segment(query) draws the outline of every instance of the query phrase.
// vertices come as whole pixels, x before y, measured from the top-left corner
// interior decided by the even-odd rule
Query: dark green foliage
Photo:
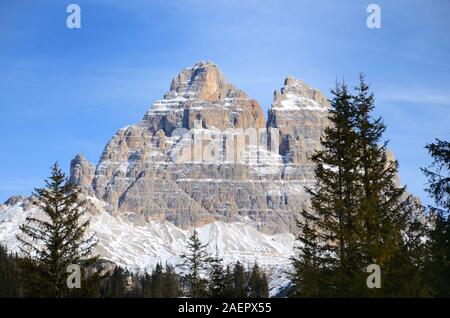
[[[158,298],[163,298],[164,274],[163,269],[161,264],[159,263],[158,263],[152,273],[150,279],[151,277],[151,297]]]
[[[20,226],[21,234],[16,236],[21,244],[20,249],[25,257],[20,262],[24,283],[25,295],[33,297],[46,297],[93,296],[91,288],[96,283],[86,277],[86,268],[94,263],[96,259],[90,257],[92,249],[96,242],[93,235],[86,237],[86,231],[90,220],[82,220],[86,211],[82,209],[84,202],[79,201],[76,186],[67,182],[67,178],[56,163],[52,168],[52,176],[45,183],[45,188],[35,190],[32,199],[34,204],[42,209],[45,215],[41,218],[31,216],[26,218],[26,223]],[[69,264],[78,264],[82,269],[82,277],[81,290],[68,289],[66,281],[68,275],[66,271]]]
[[[374,97],[369,92],[369,88],[362,75],[354,96],[349,93],[346,84],[337,84],[330,102],[329,126],[325,129],[321,149],[312,157],[315,167],[316,182],[313,187],[307,189],[311,196],[311,210],[302,210],[302,220],[298,221],[299,228],[297,254],[292,260],[294,271],[292,275],[293,288],[291,294],[298,297],[373,297],[420,296],[426,294],[421,281],[424,247],[423,241],[424,227],[417,217],[421,209],[397,182],[398,162],[388,157],[387,142],[380,143],[385,127],[381,118],[373,119],[370,115],[374,108]],[[382,289],[370,289],[365,285],[368,274],[364,272],[369,264],[378,264],[381,269]]]
[[[253,298],[267,298],[269,297],[267,277],[265,273],[262,273],[256,261],[250,273],[249,277],[247,291],[248,289],[248,297]]]
[[[260,279],[259,287],[259,291],[258,298],[269,298],[269,285],[267,276],[265,272],[263,272]]]
[[[357,135],[354,129],[355,121],[355,109],[346,85],[336,85],[331,102],[329,119],[332,124],[324,130],[324,137],[321,141],[323,148],[311,158],[316,165],[315,171],[316,181],[314,188],[307,189],[312,198],[312,211],[302,211],[303,221],[298,223],[301,227],[297,238],[302,244],[298,246],[299,257],[293,259],[294,273],[293,277],[294,289],[293,294],[299,296],[331,296],[341,291],[341,297],[352,292],[351,277],[361,270],[360,266],[356,263],[358,250],[355,246],[355,240],[349,234],[354,231],[357,225],[354,221],[359,189],[357,182],[358,176],[355,167],[357,166],[356,143]]]
[[[427,284],[431,290],[432,295],[438,297],[450,297],[450,142],[437,139],[434,143],[426,145],[426,148],[434,160],[428,168],[421,168],[428,180],[428,187],[426,190],[435,203],[435,206],[430,206],[430,215],[429,219],[432,226],[429,232],[429,256],[426,263],[426,268],[424,273]]]
[[[251,270],[247,271],[241,262],[237,261],[235,265],[233,266],[228,265],[224,267],[222,259],[217,256],[208,259],[209,270],[206,280],[208,281],[207,290],[207,297],[216,298],[245,298],[249,297],[256,298],[269,298],[269,291],[267,275],[261,269],[256,262]]]
[[[250,273],[248,283],[248,296],[251,298],[256,298],[259,296],[261,277],[259,267],[256,262],[255,263]]]
[[[238,261],[235,266],[234,269],[233,273],[234,283],[234,297],[241,298],[247,298],[246,273],[243,265]]]
[[[426,190],[430,196],[435,202],[436,206],[430,207],[442,215],[446,215],[450,213],[450,142],[436,139],[434,143],[428,144],[425,147],[434,160],[428,168],[421,168],[428,180],[428,187]]]
[[[183,271],[185,272],[185,276],[187,283],[187,296],[192,298],[205,297],[207,296],[207,284],[206,280],[202,276],[202,272],[207,271],[207,262],[208,256],[206,250],[206,245],[202,244],[198,236],[198,233],[195,229],[193,233],[189,240],[187,249],[188,249],[187,254],[180,255],[183,260],[183,262],[181,266]]]
[[[143,297],[148,298],[176,298],[181,296],[182,294],[178,276],[175,272],[173,267],[167,264],[165,270],[163,268],[161,264],[157,264],[151,275],[146,274],[141,278],[142,290]]]
[[[316,230],[312,227],[312,223],[316,220],[315,216],[304,211],[302,214],[304,218],[302,223],[297,220],[297,225],[299,229],[299,233],[296,237],[296,239],[300,244],[294,247],[297,255],[297,257],[292,257],[291,260],[294,270],[290,275],[292,287],[289,292],[289,296],[294,297],[321,297],[325,296],[325,291],[324,287],[328,279],[327,274],[330,274],[325,268],[321,267],[319,253],[320,248],[317,241]]]
[[[101,284],[100,293],[102,298],[122,298],[126,296],[126,287],[128,274],[123,268],[116,266],[110,276],[102,280]]]
[[[223,260],[216,255],[216,256],[208,259],[209,270],[208,287],[208,296],[212,298],[218,298],[225,297],[226,293],[226,275],[223,264]]]
[[[0,298],[13,298],[20,297],[21,295],[20,283],[17,262],[17,258],[12,255],[8,253],[7,249],[0,244]]]
[[[157,264],[150,274],[146,273],[142,275],[132,273],[118,266],[113,270],[111,274],[103,278],[101,282],[100,294],[102,298],[176,298],[181,296],[181,291],[179,282],[180,278],[179,275],[174,272],[174,268],[167,264],[164,270],[161,264]]]
[[[230,265],[227,265],[224,275],[224,298],[231,298],[236,297],[235,293],[234,284],[234,277],[233,272]]]
[[[362,296],[408,297],[426,296],[420,276],[423,266],[422,258],[425,252],[425,247],[422,240],[426,234],[420,216],[423,212],[421,206],[415,202],[414,198],[406,193],[405,188],[398,185],[398,161],[388,157],[387,142],[381,142],[382,135],[386,128],[381,118],[372,119],[371,114],[374,108],[374,97],[369,92],[369,88],[362,75],[353,100],[356,113],[355,130],[357,134],[358,180],[362,190],[358,199],[357,221],[359,225],[358,235],[361,245],[362,267],[372,263],[380,265],[381,271],[382,289],[369,289],[362,285],[358,294]]]
[[[429,257],[426,264],[424,275],[428,286],[430,287],[432,295],[436,297],[450,297],[450,215],[447,214],[446,218],[441,214],[435,214],[434,217],[433,227],[430,231],[429,236]]]
[[[116,267],[112,273],[101,279],[100,296],[104,298],[125,298],[129,297],[138,298],[177,298],[183,296],[181,288],[181,282],[186,279],[175,272],[174,268],[170,265],[166,264],[165,269],[161,264],[157,264],[150,274],[136,275],[125,270],[120,267]],[[228,266],[224,269],[222,261],[219,257],[207,259],[208,269],[205,273],[210,273],[203,278],[205,283],[202,297],[221,298],[233,298],[242,297],[269,298],[268,282],[267,275],[259,267],[256,263],[250,272],[246,271],[240,262],[237,262],[234,268]],[[186,284],[189,293],[190,285]]]
[[[176,274],[174,267],[168,264],[166,264],[165,272],[164,275],[165,285],[163,291],[163,297],[168,298],[177,298],[181,296],[182,294],[180,283],[180,279],[178,274]]]

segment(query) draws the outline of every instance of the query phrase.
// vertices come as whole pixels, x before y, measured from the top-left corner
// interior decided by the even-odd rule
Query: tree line
[[[238,261],[233,265],[225,266],[215,258],[213,263],[207,263],[212,260],[206,260],[205,266],[206,270],[199,280],[201,285],[191,285],[189,273],[185,275],[175,272],[176,267],[169,264],[163,266],[160,262],[150,272],[140,273],[134,273],[120,266],[115,266],[101,276],[97,276],[96,282],[85,285],[85,281],[81,283],[81,289],[71,292],[67,291],[62,297],[74,297],[123,298],[176,298],[185,296],[192,297],[215,298],[269,298],[269,293],[267,275],[256,263],[248,269]],[[15,254],[9,253],[5,247],[0,244],[0,298],[39,297],[49,297],[47,292],[30,289],[27,276],[23,272],[23,268],[19,265],[22,260]]]
[[[140,274],[133,273],[120,267],[116,267],[111,274],[101,282],[99,293],[101,298],[176,298],[180,297],[203,298],[268,298],[269,296],[267,276],[259,267],[256,262],[252,268],[247,269],[238,261],[232,266],[230,265],[226,266],[225,271],[220,273],[220,276],[215,276],[210,272],[206,271],[199,280],[203,284],[194,286],[187,275],[177,273],[174,266],[167,264],[164,266],[158,263],[150,273]],[[210,271],[214,271],[211,267]],[[218,275],[217,271],[214,275]]]

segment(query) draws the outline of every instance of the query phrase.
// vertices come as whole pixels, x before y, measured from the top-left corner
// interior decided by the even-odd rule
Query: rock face
[[[16,204],[22,201],[25,201],[26,199],[26,197],[22,195],[14,195],[16,196],[12,196],[5,201],[4,204],[5,205],[11,205],[11,206]]]
[[[295,164],[306,164],[310,162],[310,158],[313,152],[318,149],[320,143],[320,139],[327,120],[326,114],[328,107],[328,101],[320,91],[311,88],[305,83],[292,77],[287,77],[283,88],[274,92],[274,99],[269,115],[267,126],[277,128],[279,132],[280,144],[279,152],[287,162],[291,162]]]
[[[153,134],[162,128],[166,136],[171,136],[173,129],[182,127],[190,130],[194,126],[194,121],[201,120],[206,128],[224,129],[229,128],[244,128],[253,127],[258,128],[265,127],[264,115],[260,106],[256,100],[249,99],[245,93],[226,82],[225,78],[216,65],[208,62],[199,62],[192,68],[185,69],[172,81],[169,92],[164,95],[164,99],[157,101],[145,115],[140,125],[146,128]]]
[[[293,230],[300,211],[308,205],[308,197],[303,186],[313,183],[313,167],[307,158],[319,145],[319,139],[326,121],[327,102],[324,96],[301,81],[288,76],[281,91],[276,91],[267,123],[258,102],[250,98],[242,91],[227,82],[217,66],[208,62],[198,62],[194,67],[185,69],[173,79],[169,92],[149,109],[140,123],[120,129],[107,144],[95,169],[83,156],[77,156],[71,163],[71,180],[78,183],[86,192],[105,202],[107,210],[114,215],[120,215],[140,225],[150,221],[167,220],[183,228],[202,225],[217,221],[233,222],[238,221],[247,223],[266,233],[281,233]]]
[[[91,185],[94,177],[95,171],[95,166],[86,159],[83,155],[79,154],[71,161],[70,168],[70,175],[69,182],[73,183],[78,185],[90,195],[94,194],[93,193]]]

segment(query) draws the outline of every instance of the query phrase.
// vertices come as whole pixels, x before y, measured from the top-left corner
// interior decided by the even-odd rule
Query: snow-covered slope
[[[184,230],[166,221],[151,221],[144,225],[136,225],[118,216],[113,216],[105,211],[103,202],[90,197],[90,202],[96,206],[97,213],[90,215],[91,223],[90,230],[96,232],[99,242],[95,252],[103,258],[136,272],[141,272],[152,267],[158,262],[176,264],[180,261],[180,255],[186,252],[187,238],[191,235],[194,229]],[[269,272],[271,294],[274,295],[288,283],[286,272],[289,270],[289,258],[293,251],[294,237],[291,233],[272,235],[267,235],[258,231],[252,226],[237,222],[232,223],[214,222],[197,228],[202,243],[208,243],[207,249],[211,255],[217,254],[224,259],[225,264],[232,264],[238,260],[250,266],[256,261]],[[40,213],[37,209],[23,202],[19,202],[14,205],[0,207],[0,244],[6,245],[10,251],[19,252],[16,236],[19,231],[19,226],[24,222],[27,215]]]

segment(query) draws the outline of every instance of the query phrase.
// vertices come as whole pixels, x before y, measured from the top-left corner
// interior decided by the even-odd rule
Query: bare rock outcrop
[[[313,183],[313,166],[307,159],[310,153],[317,148],[327,113],[327,101],[322,94],[301,81],[288,77],[283,88],[276,92],[267,124],[259,104],[227,81],[216,65],[209,62],[200,62],[184,70],[173,79],[169,91],[149,109],[140,123],[122,128],[108,142],[95,169],[82,157],[74,159],[71,178],[100,200],[105,201],[109,212],[127,217],[131,221],[142,224],[151,220],[167,220],[178,226],[187,227],[206,224],[217,220],[228,222],[240,221],[251,224],[263,232],[274,233],[292,231],[300,211],[308,206],[308,197],[303,186]],[[248,131],[256,131],[256,145],[249,141]],[[200,144],[193,142],[199,133],[202,137]],[[214,155],[213,160],[205,160],[205,153]],[[203,154],[199,161],[195,156],[196,150]],[[234,160],[245,152],[244,161]],[[280,144],[272,145],[278,134]],[[234,142],[230,151],[229,142]]]
[[[199,62],[192,68],[185,69],[172,80],[170,91],[165,94],[163,99],[155,102],[145,115],[140,125],[146,128],[153,133],[161,129],[170,137],[173,130],[180,127],[188,129],[194,128],[194,121],[202,121],[205,128],[212,128],[221,129],[232,128],[265,127],[265,121],[263,112],[258,102],[247,97],[245,93],[226,82],[225,78],[218,67],[214,64],[209,62]]]
[[[85,192],[90,195],[94,194],[93,193],[92,184],[95,172],[95,166],[90,162],[81,154],[74,156],[71,162],[70,167],[70,175],[69,182],[77,185]]]
[[[306,164],[310,162],[310,156],[320,147],[320,140],[323,130],[327,123],[327,112],[329,103],[323,94],[319,91],[310,87],[304,82],[291,77],[287,77],[284,83],[284,87],[274,92],[274,99],[271,107],[269,111],[267,126],[277,128],[279,132],[280,144],[279,152],[283,157],[286,162],[291,162],[295,164]]]
[[[22,202],[26,200],[26,197],[22,195],[14,195],[7,199],[4,203],[4,205],[11,205],[11,206],[16,204],[20,202]]]

